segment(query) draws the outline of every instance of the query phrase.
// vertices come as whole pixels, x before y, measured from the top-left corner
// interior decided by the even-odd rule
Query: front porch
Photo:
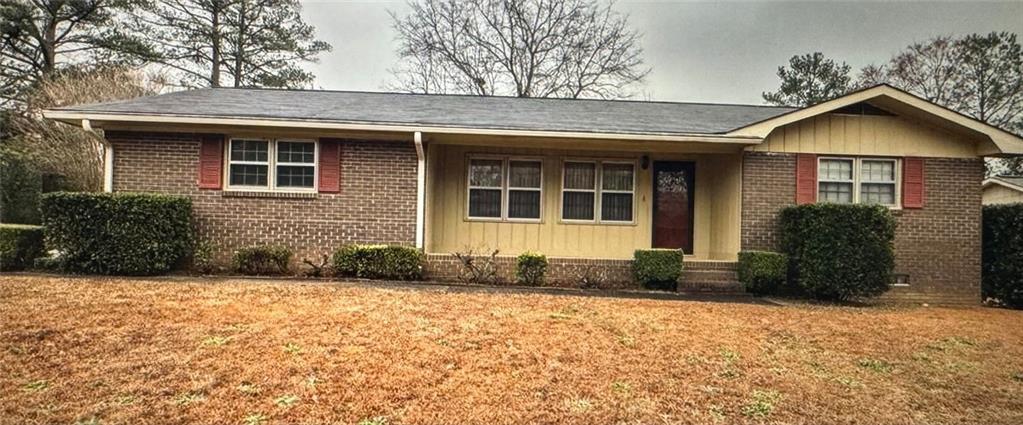
[[[719,142],[605,143],[574,143],[570,141],[509,138],[488,141],[432,138],[426,148],[426,207],[424,248],[428,254],[448,255],[454,252],[499,250],[501,256],[513,257],[525,251],[536,251],[553,258],[572,260],[632,260],[635,249],[684,248],[688,261],[734,263],[740,248],[740,216],[742,153],[744,145]],[[672,188],[654,182],[656,170],[680,171],[688,179]],[[489,181],[470,181],[470,166],[493,171]],[[518,165],[535,175],[527,179],[509,176]],[[489,198],[491,205],[469,205],[474,202]],[[533,203],[526,206],[521,201],[527,198]]]

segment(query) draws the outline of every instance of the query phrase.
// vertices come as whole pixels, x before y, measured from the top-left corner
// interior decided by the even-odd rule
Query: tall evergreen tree
[[[100,65],[137,61],[148,56],[150,52],[140,40],[120,30],[121,26],[115,23],[118,12],[137,6],[141,0],[3,0],[0,4],[0,106],[6,106],[14,102],[22,101],[27,89],[58,72],[75,67],[91,68]]]
[[[300,15],[301,6],[297,0],[159,0],[136,20],[136,28],[147,37],[158,52],[156,61],[174,70],[180,77],[180,85],[188,87],[254,86],[271,87],[300,87],[312,83],[314,76],[300,66],[301,62],[316,62],[318,54],[332,49],[328,43],[315,39],[313,27],[303,21]]]
[[[793,56],[789,61],[789,67],[782,66],[778,67],[777,74],[782,82],[777,92],[765,92],[761,95],[765,101],[774,105],[803,107],[813,105],[842,95],[848,92],[851,86],[850,66],[844,62],[840,63],[827,58],[820,52]]]

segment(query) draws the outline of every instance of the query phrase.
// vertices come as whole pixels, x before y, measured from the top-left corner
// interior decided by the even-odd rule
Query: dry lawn
[[[441,292],[285,282],[137,280],[0,276],[0,422],[7,424],[54,423],[221,423],[230,424],[289,423],[440,424],[571,423],[1001,424],[1023,424],[1023,312],[992,309],[785,307],[741,304],[617,299],[565,296]]]

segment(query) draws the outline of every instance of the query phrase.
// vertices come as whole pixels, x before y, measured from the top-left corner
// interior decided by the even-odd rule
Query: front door
[[[686,254],[692,254],[693,250],[694,171],[694,164],[690,162],[668,161],[655,161],[653,165],[653,248],[682,248]]]

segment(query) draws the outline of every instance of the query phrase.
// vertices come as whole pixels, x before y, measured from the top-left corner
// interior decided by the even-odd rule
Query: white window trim
[[[251,192],[274,192],[297,193],[318,193],[319,175],[319,143],[316,139],[240,137],[230,137],[225,147],[224,187],[224,191]],[[313,166],[313,184],[312,188],[286,187],[277,187],[277,165],[286,166]],[[242,165],[264,165],[268,166],[267,177],[267,186],[231,185],[231,168],[233,164]],[[280,142],[312,143],[314,147],[314,156],[312,164],[306,163],[277,162],[277,144]],[[235,140],[244,141],[262,141],[268,144],[268,157],[266,162],[250,161],[236,161],[231,159],[231,146]]]
[[[569,224],[595,224],[618,225],[636,225],[636,187],[638,179],[638,165],[636,160],[610,159],[585,159],[567,158],[562,161],[559,200],[559,222]],[[628,193],[632,195],[632,221],[602,220],[602,195],[604,193]],[[564,219],[564,196],[565,192],[594,193],[594,219],[590,220],[574,219]],[[608,190],[603,190],[603,166],[605,164],[627,164],[632,165],[633,171],[632,191]],[[569,189],[565,187],[565,163],[593,163],[595,168],[594,190],[578,189]]]
[[[856,157],[834,156],[820,156],[817,162],[817,180],[815,189],[818,202],[824,202],[820,200],[820,183],[825,182],[852,183],[852,204],[861,204],[861,191],[863,183],[881,183],[894,185],[894,204],[877,204],[893,209],[901,209],[902,203],[902,194],[901,192],[902,180],[901,160],[896,158],[876,157]],[[895,180],[892,182],[862,180],[861,170],[863,161],[884,161],[893,163],[893,168]],[[828,160],[843,160],[852,162],[852,180],[821,179],[820,170],[821,161]]]
[[[466,220],[471,221],[500,222],[539,223],[543,221],[544,212],[544,163],[543,158],[523,156],[476,155],[471,155],[467,157],[465,180],[466,184],[465,213]],[[539,218],[513,218],[508,216],[510,206],[509,195],[509,190],[526,191],[538,191],[540,195]],[[472,189],[493,190],[500,190],[500,217],[480,217],[471,215],[470,200]],[[475,186],[471,184],[471,164],[472,160],[496,160],[501,161],[501,186]],[[540,164],[540,188],[522,187],[510,187],[510,162],[535,162]]]

